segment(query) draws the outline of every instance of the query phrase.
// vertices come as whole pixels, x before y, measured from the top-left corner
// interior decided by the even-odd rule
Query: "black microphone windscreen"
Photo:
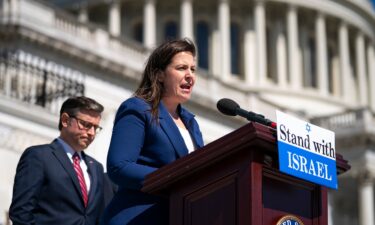
[[[232,116],[236,116],[237,114],[237,109],[241,107],[234,101],[230,99],[224,98],[217,102],[217,107],[220,112],[226,115]]]

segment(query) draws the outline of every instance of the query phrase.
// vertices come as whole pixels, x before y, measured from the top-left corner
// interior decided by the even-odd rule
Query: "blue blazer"
[[[188,154],[188,150],[178,128],[170,116],[164,105],[160,102],[159,109],[159,123],[152,118],[150,105],[140,98],[134,97],[122,103],[117,112],[115,119],[113,131],[107,161],[108,176],[119,186],[119,189],[105,211],[101,225],[164,225],[168,224],[168,199],[164,199],[160,197],[147,194],[140,191],[146,176],[161,167],[174,161],[179,158]],[[197,148],[203,147],[203,141],[200,129],[193,115],[185,109],[179,106],[179,114],[190,134]]]
[[[86,154],[82,153],[82,157],[87,165],[91,184],[88,199],[88,206],[85,208],[78,179],[71,162],[64,150],[56,139],[50,144],[35,146],[26,149],[22,155],[18,164],[15,179],[13,191],[13,197],[9,212],[10,218],[14,225],[24,225],[28,224],[47,225],[93,225],[99,223],[101,213],[104,209],[103,192],[103,168],[101,164]]]

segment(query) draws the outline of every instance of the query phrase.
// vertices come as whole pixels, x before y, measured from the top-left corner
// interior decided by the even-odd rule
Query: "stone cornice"
[[[366,34],[373,40],[375,39],[375,32],[373,24],[375,23],[375,16],[374,12],[364,7],[364,4],[351,0],[329,0],[331,1],[323,0],[315,0],[311,1],[301,0],[265,0],[271,2],[278,2],[290,4],[311,10],[315,10],[319,12],[338,18],[347,23],[359,29]]]
[[[4,149],[5,149],[19,153],[22,153],[26,148],[34,145],[45,144],[51,142],[52,140],[47,137],[44,137],[28,131],[20,129],[10,127],[0,123],[0,146]]]
[[[25,40],[31,43],[39,45],[53,50],[70,57],[75,58],[85,63],[91,64],[92,66],[97,67],[103,70],[112,72],[112,73],[121,75],[123,77],[138,80],[140,76],[140,72],[126,66],[126,64],[122,64],[114,62],[108,59],[76,47],[72,45],[61,40],[49,37],[46,35],[22,26],[18,25],[0,25],[0,32],[1,38],[5,41],[13,41],[19,39]]]
[[[16,117],[22,119],[35,123],[39,124],[46,127],[54,129],[57,128],[58,114],[53,114],[47,110],[41,107],[37,106],[33,104],[28,104],[24,102],[15,99],[11,99],[1,96],[0,97],[0,113],[5,113]]]

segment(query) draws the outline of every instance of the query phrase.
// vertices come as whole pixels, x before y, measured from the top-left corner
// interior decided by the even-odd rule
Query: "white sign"
[[[280,171],[321,185],[336,189],[338,188],[337,184],[336,163],[335,138],[334,132],[309,123],[290,116],[277,110],[277,137],[278,141],[279,167]]]

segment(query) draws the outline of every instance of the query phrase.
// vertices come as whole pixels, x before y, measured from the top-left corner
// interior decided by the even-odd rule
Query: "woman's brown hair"
[[[142,79],[140,84],[138,88],[134,94],[135,96],[143,99],[151,105],[151,112],[153,119],[158,120],[158,107],[160,103],[163,93],[163,85],[158,79],[161,74],[171,62],[172,58],[178,53],[183,52],[191,52],[194,57],[196,56],[196,48],[194,44],[191,40],[186,38],[182,39],[176,39],[168,41],[162,44],[153,51],[149,57],[146,66],[142,75]]]

